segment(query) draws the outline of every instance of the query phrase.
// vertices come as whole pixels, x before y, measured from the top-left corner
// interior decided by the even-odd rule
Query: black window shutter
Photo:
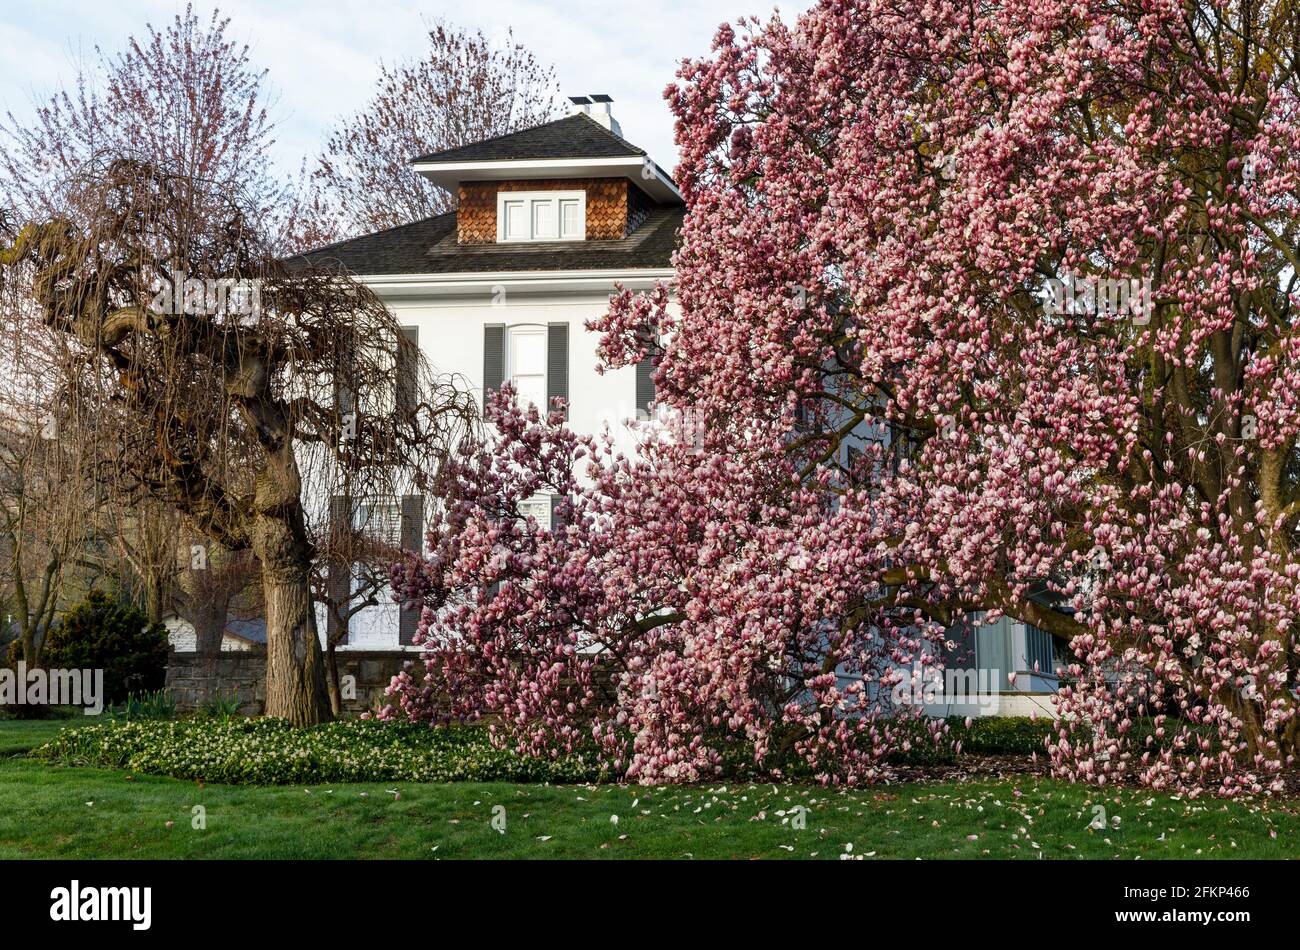
[[[401,514],[400,535],[401,545],[404,550],[416,553],[423,553],[423,530],[424,497],[420,495],[403,495],[401,501]],[[411,645],[421,619],[421,608],[418,604],[410,606],[402,605],[399,610],[399,645]]]
[[[418,395],[418,371],[419,361],[418,338],[418,327],[401,327],[402,338],[410,342],[411,346],[406,346],[399,340],[397,352],[396,369],[396,410],[402,414],[410,413],[416,408]]]
[[[327,604],[327,637],[335,643],[344,644],[348,643],[349,634],[345,626],[342,635],[335,639],[341,627],[334,611],[344,612],[351,593],[351,565],[343,563],[334,555],[328,566],[327,588],[329,604]],[[329,530],[332,537],[351,530],[349,500],[347,496],[332,496],[330,503],[330,521]]]
[[[562,527],[566,524],[563,511],[561,506],[565,500],[564,495],[550,495],[550,504],[551,529],[556,530]]]
[[[485,411],[490,395],[500,389],[504,382],[505,370],[505,324],[489,324],[484,327],[483,381],[484,389],[484,407]]]
[[[650,416],[650,409],[655,397],[655,386],[653,376],[653,365],[652,358],[648,355],[636,366],[636,400],[637,418],[641,420],[648,420]]]
[[[569,323],[552,323],[548,325],[547,345],[548,349],[547,372],[547,410],[553,409],[555,398],[563,398],[567,401],[569,397]]]

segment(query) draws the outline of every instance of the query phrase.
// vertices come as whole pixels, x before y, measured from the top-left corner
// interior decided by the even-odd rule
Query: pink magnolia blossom
[[[884,774],[886,756],[916,736],[892,696],[911,668],[939,665],[946,629],[974,610],[1034,623],[1070,642],[1049,757],[1057,775],[1102,785],[1133,778],[1153,787],[1225,794],[1274,790],[1297,749],[1296,699],[1300,349],[1294,325],[1300,173],[1300,82],[1268,47],[1289,41],[1269,19],[1277,4],[1034,0],[974,5],[939,0],[824,0],[791,27],[776,20],[719,29],[711,56],[685,65],[670,90],[682,159],[677,175],[688,203],[674,293],[618,294],[596,329],[611,367],[654,355],[658,402],[702,421],[697,441],[651,440],[635,459],[499,401],[500,448],[461,465],[446,488],[454,501],[427,563],[404,566],[399,581],[425,608],[425,671],[398,678],[391,712],[426,718],[491,716],[494,730],[538,754],[592,748],[615,771],[643,782],[691,781],[716,775],[733,753],[772,773],[798,760],[827,782],[862,783]],[[547,532],[520,516],[519,502],[541,491],[564,495],[560,523]],[[889,434],[847,461],[845,439],[869,431]]]

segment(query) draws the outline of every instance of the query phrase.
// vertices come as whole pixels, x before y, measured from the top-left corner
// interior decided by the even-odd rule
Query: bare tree
[[[267,713],[302,725],[328,719],[331,711],[310,585],[317,553],[312,523],[329,522],[329,499],[364,485],[366,494],[397,496],[427,482],[475,424],[475,404],[448,381],[434,379],[388,309],[368,289],[339,274],[281,264],[230,191],[213,192],[210,183],[136,161],[118,159],[78,177],[69,206],[79,209],[78,220],[58,216],[26,224],[0,255],[5,279],[29,278],[45,329],[68,345],[59,380],[83,427],[95,429],[96,478],[119,498],[150,497],[179,509],[197,530],[229,551],[252,551],[260,566],[268,633]]]
[[[180,568],[178,549],[183,520],[179,512],[170,507],[148,499],[141,499],[130,507],[106,506],[101,519],[100,532],[112,542],[102,567],[134,601],[142,605],[150,623],[162,622],[171,608]]]
[[[250,595],[260,594],[256,587],[261,571],[257,561],[250,550],[229,551],[219,548],[211,549],[206,545],[195,545],[202,553],[192,550],[190,561],[179,573],[175,612],[194,628],[196,641],[196,652],[202,657],[213,657],[220,653],[228,621],[237,602],[249,602]]]
[[[240,192],[251,221],[281,249],[309,246],[331,236],[313,232],[305,187],[305,168],[298,179],[278,173],[270,158],[275,128],[267,112],[266,72],[252,64],[249,47],[229,37],[230,20],[215,9],[205,22],[189,6],[161,30],[147,24],[144,37],[128,37],[121,52],[109,53],[99,47],[66,88],[38,106],[32,120],[23,123],[10,111],[0,121],[0,180],[5,204],[26,220],[76,213],[68,204],[77,193],[62,186],[66,181],[97,165],[104,156],[132,158],[169,169],[172,173],[209,184],[209,193]]]
[[[439,21],[429,31],[429,50],[423,58],[391,67],[381,65],[376,94],[364,109],[342,120],[326,144],[312,177],[322,199],[316,211],[331,214],[335,223],[319,227],[318,232],[338,231],[339,237],[401,225],[443,213],[455,207],[455,197],[432,185],[411,168],[411,160],[420,155],[465,145],[539,124],[557,116],[558,90],[553,68],[541,66],[532,54],[509,35],[499,47],[481,32],[461,30]]]
[[[151,624],[174,614],[189,623],[195,633],[197,653],[206,656],[220,652],[227,619],[236,601],[248,602],[257,594],[258,566],[250,551],[228,551],[189,529],[182,514],[170,506],[144,496],[135,500],[131,507],[106,506],[100,530],[110,542],[114,558],[104,569],[137,601],[143,603]]]
[[[0,387],[0,574],[7,627],[15,628],[18,653],[31,666],[39,664],[44,637],[56,616],[65,579],[84,556],[91,539],[91,516],[98,500],[82,476],[82,441],[52,398],[54,371],[62,359],[59,343],[41,332],[36,309],[23,289],[0,285],[0,370],[10,380],[23,382]]]
[[[65,578],[76,565],[78,553],[87,541],[87,513],[84,486],[78,479],[73,456],[52,432],[46,433],[43,422],[28,426],[23,420],[6,419],[0,430],[0,579],[4,583],[5,610],[17,635],[21,657],[31,666],[39,664],[45,635],[55,619]]]

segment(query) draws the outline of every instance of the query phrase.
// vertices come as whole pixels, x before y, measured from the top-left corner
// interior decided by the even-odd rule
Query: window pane
[[[540,411],[545,412],[549,409],[546,399],[546,384],[544,376],[529,375],[515,377],[514,381],[520,406],[536,405]]]
[[[525,206],[523,201],[510,201],[505,203],[506,222],[505,227],[505,236],[509,239],[522,239],[527,236],[526,229]]]
[[[533,201],[533,229],[532,238],[537,239],[554,239],[556,236],[555,208],[555,200],[549,199],[538,199]]]
[[[545,333],[532,329],[513,332],[512,337],[513,347],[511,369],[512,375],[544,374],[546,369],[546,338]]]
[[[562,228],[561,236],[565,238],[577,238],[583,236],[582,224],[580,218],[580,203],[575,200],[563,200],[561,204]]]

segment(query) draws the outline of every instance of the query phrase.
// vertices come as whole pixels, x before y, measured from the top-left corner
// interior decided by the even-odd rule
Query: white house
[[[585,330],[584,323],[605,313],[616,284],[642,290],[673,277],[671,259],[685,208],[672,178],[641,149],[622,138],[607,96],[575,97],[571,115],[533,128],[415,159],[414,167],[430,181],[458,196],[456,211],[328,246],[306,255],[314,263],[342,268],[371,288],[394,311],[407,335],[416,340],[434,372],[459,375],[480,398],[509,380],[523,397],[542,404],[555,395],[567,398],[570,427],[581,433],[597,434],[605,427],[632,446],[632,438],[624,423],[646,412],[653,397],[649,365],[597,374],[596,335]],[[364,610],[351,620],[342,650],[410,650],[417,614],[386,605]],[[380,513],[408,549],[422,542],[422,499],[394,499],[391,512]],[[547,525],[552,498],[537,498],[534,514]],[[327,625],[323,608],[319,613],[323,636]]]
[[[265,621],[257,618],[245,619],[230,617],[223,631],[221,646],[222,652],[251,652],[265,649],[266,641]],[[193,625],[179,616],[164,618],[163,623],[167,631],[169,645],[175,653],[195,653],[197,649],[197,636]]]

